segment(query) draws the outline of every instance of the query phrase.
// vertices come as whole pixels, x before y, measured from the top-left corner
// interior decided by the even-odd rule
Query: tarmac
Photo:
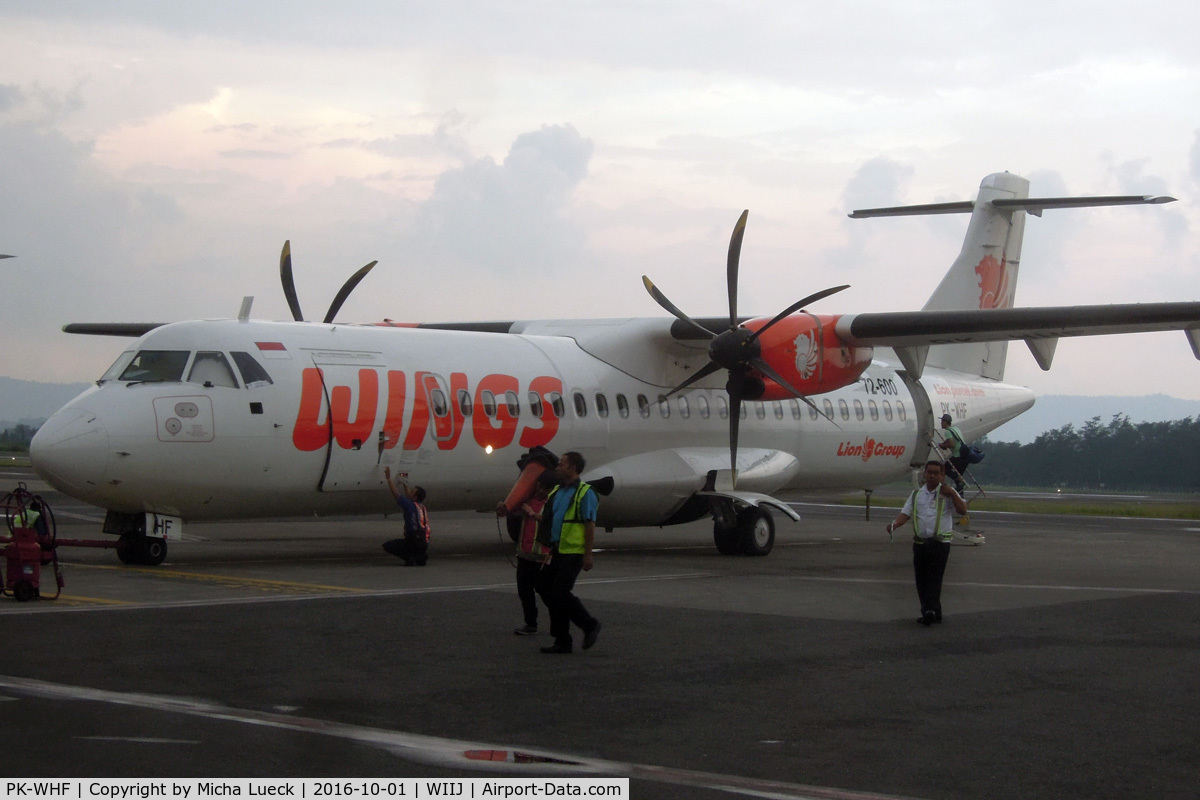
[[[953,548],[943,589],[944,623],[919,626],[909,539],[883,531],[894,510],[841,506],[813,497],[798,502],[799,524],[778,517],[775,549],[767,558],[721,557],[712,544],[711,523],[599,532],[596,568],[582,576],[576,591],[604,627],[595,648],[566,655],[542,655],[550,636],[514,636],[521,619],[510,561],[494,516],[433,511],[429,566],[408,568],[380,548],[401,529],[399,518],[321,519],[189,525],[160,568],[122,566],[111,550],[61,549],[62,595],[23,603],[0,597],[0,774],[15,777],[499,777],[587,775],[629,777],[632,798],[814,797],[1037,798],[1196,797],[1200,767],[1200,522],[976,513],[971,518],[987,544]],[[22,480],[51,502],[62,538],[99,538],[100,512],[50,491],[26,469],[0,469],[0,489]],[[41,593],[54,594],[54,573],[47,567]]]

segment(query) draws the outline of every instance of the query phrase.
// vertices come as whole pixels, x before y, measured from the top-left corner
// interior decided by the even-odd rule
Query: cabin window
[[[188,382],[201,384],[207,387],[219,387],[238,388],[239,385],[228,362],[223,353],[212,351],[202,351],[197,353],[188,378]]]
[[[637,397],[637,401],[640,415],[644,418],[648,418],[650,415],[650,407],[648,399],[645,395],[639,394]]]
[[[878,421],[879,417],[879,409],[877,403],[873,400],[868,400],[868,411],[872,421]]]
[[[628,418],[630,414],[630,410],[628,401],[625,395],[619,393],[616,398],[618,413],[621,418]]]
[[[819,411],[814,404],[808,407],[810,420],[816,421],[820,415]]]
[[[887,400],[882,401],[883,411],[884,416],[885,420],[890,422],[893,418],[893,413],[891,403]]]
[[[699,414],[702,418],[707,419],[710,417],[710,407],[707,398],[703,395],[697,395],[696,397]]]
[[[678,403],[681,417],[686,419],[690,417],[690,407],[689,402],[686,397],[680,396],[678,399]]]
[[[182,382],[183,372],[190,355],[189,351],[142,350],[136,354],[121,373],[118,380],[140,382]]]
[[[606,396],[597,392],[595,398],[597,414],[602,418],[607,418],[609,414],[609,408]]]
[[[449,412],[449,407],[445,393],[440,388],[436,388],[429,392],[430,405],[435,416],[440,417],[445,417]]]
[[[906,409],[904,403],[898,400],[896,404],[897,408],[897,414],[900,421],[906,421],[907,417]]]
[[[273,382],[268,373],[250,353],[246,352],[232,351],[231,355],[241,375],[245,388],[250,389],[271,385]]]
[[[529,392],[528,397],[531,413],[536,418],[541,418],[543,413],[543,405],[541,395],[536,392]]]
[[[798,399],[792,398],[789,402],[793,419],[800,420],[802,416],[802,411],[800,402]]]
[[[765,404],[761,401],[755,401],[755,414],[758,419],[763,420],[766,418],[766,411]]]
[[[495,418],[497,407],[494,393],[489,390],[485,390],[480,393],[480,403],[483,413],[490,418]]]
[[[460,389],[457,393],[458,404],[461,414],[465,417],[470,417],[473,412],[473,402],[469,391]]]
[[[580,392],[573,392],[573,401],[575,412],[577,417],[582,418],[587,417],[588,409],[585,396]]]
[[[864,420],[864,408],[862,402],[856,398],[853,402],[855,416],[857,420],[861,421]]]
[[[504,397],[509,415],[514,419],[520,416],[519,398],[516,392],[511,390],[505,392]]]
[[[781,420],[784,418],[784,410],[781,401],[773,401],[773,409],[776,419]]]
[[[747,419],[748,415],[748,402],[744,402],[740,404],[739,418],[743,420]]]
[[[562,419],[565,415],[565,403],[562,395],[557,392],[551,392],[545,397],[550,401],[551,407],[555,415],[558,419]]]
[[[664,395],[660,395],[658,399],[658,405],[661,417],[665,419],[670,417],[670,405],[668,400]]]
[[[728,402],[724,396],[717,396],[716,401],[718,409],[718,414],[721,420],[727,419],[729,415]]]
[[[823,399],[822,406],[824,411],[824,415],[827,419],[832,420],[833,418],[833,407],[832,402],[828,399]]]
[[[840,417],[845,421],[848,421],[850,417],[848,403],[843,399],[838,399],[838,405]]]

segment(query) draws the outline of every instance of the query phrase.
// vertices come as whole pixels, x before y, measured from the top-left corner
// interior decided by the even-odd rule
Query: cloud
[[[409,244],[414,254],[446,267],[462,269],[469,265],[485,268],[494,275],[521,278],[545,274],[548,269],[579,262],[585,238],[581,229],[570,221],[573,189],[586,177],[594,145],[570,125],[557,125],[518,135],[501,165],[488,157],[476,159],[460,167],[446,171],[436,181],[432,195],[420,207]]]

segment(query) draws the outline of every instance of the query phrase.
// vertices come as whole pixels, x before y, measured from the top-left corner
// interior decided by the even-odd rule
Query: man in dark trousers
[[[579,480],[587,462],[577,451],[563,453],[558,466],[560,484],[551,493],[542,512],[542,524],[539,528],[538,540],[550,548],[549,560],[540,573],[537,590],[549,610],[554,645],[541,647],[541,652],[551,654],[571,653],[573,649],[571,626],[572,622],[584,632],[582,647],[586,650],[594,646],[601,627],[600,622],[590,615],[572,589],[581,571],[590,571],[593,565],[593,546],[598,497],[590,485]]]
[[[405,519],[404,536],[384,543],[383,550],[404,560],[406,566],[424,566],[427,562],[427,552],[429,536],[428,516],[423,503],[426,496],[425,490],[419,486],[410,488],[405,481],[397,481],[403,489],[398,488],[392,478],[389,467],[384,467],[384,473],[389,489],[404,513]]]
[[[925,465],[923,485],[912,492],[900,513],[886,528],[890,535],[911,519],[913,527],[913,558],[915,578],[921,609],[920,623],[926,626],[943,621],[940,599],[941,587],[953,536],[953,522],[951,507],[960,514],[966,514],[966,505],[962,498],[948,483],[941,462],[932,460]]]

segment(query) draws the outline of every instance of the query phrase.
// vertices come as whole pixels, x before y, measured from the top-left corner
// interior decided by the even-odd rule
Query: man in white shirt
[[[924,485],[911,493],[900,513],[887,527],[889,535],[911,520],[913,531],[913,559],[916,584],[921,606],[921,624],[928,626],[942,621],[940,595],[943,577],[954,532],[952,510],[963,516],[967,513],[966,504],[960,495],[946,480],[942,462],[931,459],[924,468]]]

